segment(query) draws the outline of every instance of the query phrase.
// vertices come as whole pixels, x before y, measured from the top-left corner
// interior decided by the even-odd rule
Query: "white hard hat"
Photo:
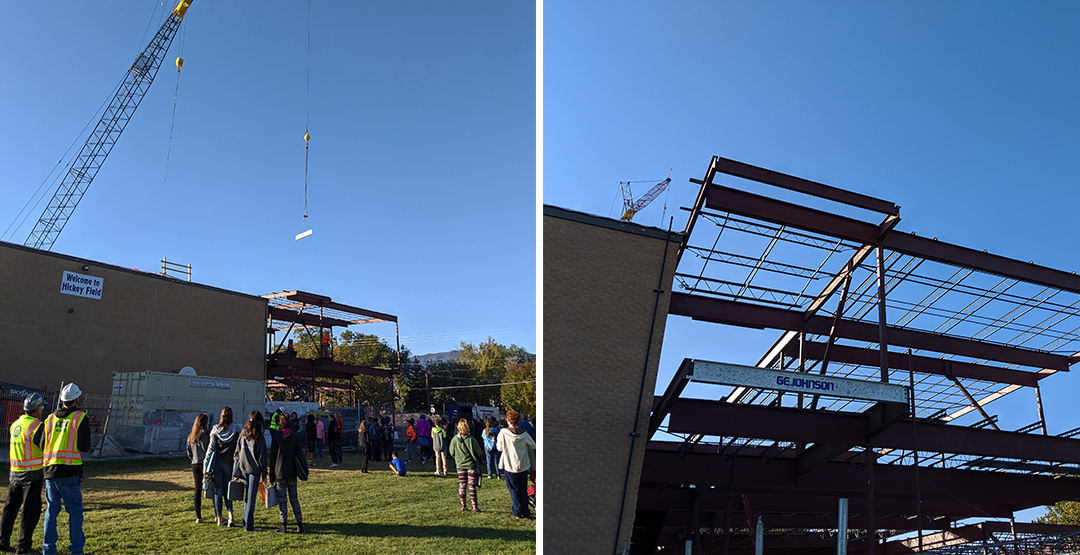
[[[82,394],[81,390],[75,383],[70,383],[62,388],[60,396],[62,402],[69,402],[79,398]]]

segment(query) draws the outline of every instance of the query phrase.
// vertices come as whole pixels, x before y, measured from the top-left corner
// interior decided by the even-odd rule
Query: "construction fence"
[[[204,397],[162,395],[158,396],[122,397],[84,393],[80,399],[79,409],[87,413],[87,422],[92,434],[92,447],[87,458],[112,458],[140,454],[173,455],[185,453],[188,436],[199,413],[208,414],[210,426],[217,423],[222,406],[221,401]],[[358,428],[360,419],[375,416],[390,416],[390,409],[376,411],[354,407],[325,407],[315,413],[328,430],[328,417],[335,412],[340,413],[343,421],[342,448],[355,448],[358,444]],[[11,424],[23,414],[23,401],[28,392],[20,390],[5,390],[0,393],[0,443],[4,444],[0,456],[6,457]],[[242,424],[249,413],[256,410],[268,414],[266,398],[253,396],[231,402],[235,421]],[[399,445],[403,449],[407,417],[418,418],[419,413],[404,415],[397,412],[394,419]],[[46,415],[59,408],[59,392],[33,390],[46,398]],[[300,433],[302,442],[306,442],[305,415],[301,417]]]

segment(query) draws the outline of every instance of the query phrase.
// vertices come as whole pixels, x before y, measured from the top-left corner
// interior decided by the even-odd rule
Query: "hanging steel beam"
[[[912,370],[919,373],[945,376],[949,374],[951,367],[951,375],[984,381],[1034,387],[1038,386],[1038,380],[1046,376],[1032,372],[953,361],[939,358],[911,355]],[[833,362],[866,366],[876,366],[879,362],[879,354],[877,350],[849,346],[833,345],[829,352],[829,360]],[[823,360],[827,344],[807,341],[803,345],[803,355],[805,359]],[[907,354],[890,352],[888,356],[889,368],[896,370],[908,370]],[[782,351],[788,356],[797,357],[799,348],[798,344],[790,344]]]
[[[823,316],[814,316],[804,321],[804,315],[800,312],[672,292],[668,314],[692,317],[699,320],[760,329],[769,328],[823,335],[828,335],[832,325],[831,319]],[[891,344],[911,348],[992,360],[1021,365],[1067,371],[1070,363],[1070,357],[1044,352],[889,326],[888,331]],[[876,342],[880,339],[877,325],[851,320],[842,320],[837,331],[839,337],[861,341]]]
[[[718,401],[680,399],[673,404],[670,412],[669,431],[676,433],[696,433],[713,436],[755,438],[808,443],[816,442],[843,445],[863,445],[871,428],[871,417],[863,414],[804,410],[756,405],[723,403]],[[1070,463],[1080,463],[1080,439],[972,428],[920,421],[918,425],[918,447],[920,451],[949,453]],[[910,418],[879,432],[873,439],[875,445],[887,448],[913,450]]]
[[[1073,292],[1080,293],[1080,276],[1063,271],[936,240],[903,233],[888,233],[881,239],[879,226],[858,220],[718,185],[710,185],[706,194],[706,208],[724,211],[842,239],[854,241],[864,244],[878,244],[887,249],[953,266],[965,267],[996,275]]]

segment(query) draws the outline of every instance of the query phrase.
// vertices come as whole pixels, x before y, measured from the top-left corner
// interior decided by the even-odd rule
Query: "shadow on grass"
[[[114,492],[131,491],[156,492],[165,492],[189,490],[193,488],[180,486],[170,481],[143,480],[120,478],[107,478],[99,477],[86,477],[82,487],[83,491],[94,490]]]
[[[133,503],[117,503],[95,502],[84,503],[84,511],[93,511],[119,509],[145,509],[149,505]]]
[[[371,537],[432,538],[446,538],[480,540],[501,540],[511,542],[526,542],[535,541],[536,533],[532,530],[514,530],[452,526],[422,526],[391,524],[309,524],[304,525],[310,533],[340,534],[348,536]]]

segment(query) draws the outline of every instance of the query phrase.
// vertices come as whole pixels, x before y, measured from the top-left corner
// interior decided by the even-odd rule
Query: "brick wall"
[[[614,553],[631,537],[642,458],[675,265],[679,234],[545,206],[543,282],[544,337],[543,442],[544,548],[547,553]],[[653,333],[642,398],[638,403],[651,325]],[[653,319],[666,244],[668,249],[657,314]],[[627,489],[619,538],[615,537],[624,485]],[[630,452],[635,416],[639,417],[633,458]],[[628,483],[626,479],[628,460],[632,461]]]
[[[6,343],[0,361],[0,380],[55,392],[62,382],[74,382],[89,393],[108,395],[111,391],[112,372],[147,371],[167,372],[191,365],[201,375],[264,380],[266,305],[265,299],[85,260],[0,242],[0,335]],[[103,278],[102,299],[98,300],[60,293],[63,271]]]

